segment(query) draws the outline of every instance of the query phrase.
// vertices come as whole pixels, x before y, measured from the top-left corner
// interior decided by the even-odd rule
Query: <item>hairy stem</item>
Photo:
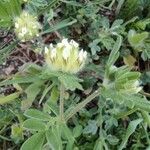
[[[100,95],[100,88],[97,90],[89,96],[83,101],[81,102],[71,111],[70,112],[66,117],[65,120],[67,121],[71,118],[79,111],[84,107],[91,101],[95,98]]]
[[[60,89],[60,104],[59,105],[60,109],[59,107],[60,115],[60,120],[63,121],[64,121],[64,100],[65,88],[63,84],[61,82]]]

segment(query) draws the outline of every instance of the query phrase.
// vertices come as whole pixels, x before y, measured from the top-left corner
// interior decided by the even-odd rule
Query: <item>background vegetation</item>
[[[15,150],[19,149],[26,150],[60,150],[64,149],[69,150],[120,150],[124,149],[133,150],[150,150],[150,104],[149,100],[150,94],[150,37],[149,33],[150,29],[150,0],[56,0],[1,0],[0,3],[0,99],[0,149],[5,150]],[[60,72],[51,72],[45,68],[45,61],[43,55],[45,46],[51,43],[56,44],[64,38],[73,39],[79,43],[80,47],[88,52],[88,61],[84,69],[76,75],[71,75]],[[27,11],[31,14],[36,16],[42,27],[37,38],[22,43],[17,37],[14,31],[15,27],[15,18],[20,15],[23,10]],[[65,99],[64,111],[65,123],[58,121],[59,115],[59,95]],[[133,84],[138,78],[143,89],[137,94],[131,93]],[[60,82],[64,84],[65,90],[62,95],[61,94]]]

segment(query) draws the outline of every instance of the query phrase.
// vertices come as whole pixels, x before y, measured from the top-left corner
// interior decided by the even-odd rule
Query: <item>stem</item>
[[[91,101],[98,96],[99,96],[100,92],[99,94],[100,89],[100,88],[97,90],[89,96],[83,101],[81,102],[71,111],[70,112],[66,117],[65,120],[67,121],[71,118],[79,111],[84,107]]]
[[[54,83],[52,83],[49,87],[45,87],[47,88],[45,89],[42,96],[39,101],[39,106],[41,104],[43,100],[47,93],[51,90],[54,85]]]
[[[119,2],[118,0],[118,5],[115,12],[116,16],[118,15],[124,2],[126,1],[124,0],[120,0]]]
[[[150,141],[149,136],[142,122],[142,127],[145,133],[147,140],[147,142],[150,146]]]
[[[143,110],[141,110],[141,113],[143,118],[149,127],[150,127],[150,117],[149,113]]]
[[[140,92],[140,93],[147,97],[150,97],[150,93],[147,93],[143,91]]]
[[[0,134],[0,139],[8,141],[12,141],[12,140],[8,138],[1,135]]]
[[[54,32],[59,39],[62,40],[63,38],[58,31],[54,31]],[[54,26],[53,23],[54,25],[54,20],[52,19],[50,23],[50,21],[48,22],[50,26]]]
[[[134,108],[131,110],[125,112],[119,113],[116,115],[115,116],[116,119],[120,119],[126,117],[130,115],[138,110],[138,108],[134,107],[136,108]]]
[[[64,100],[65,88],[63,84],[61,82],[60,89],[60,111],[59,109],[60,113],[60,120],[63,121],[64,121]]]
[[[112,1],[108,7],[109,8],[111,9],[115,2],[115,0],[112,0]]]

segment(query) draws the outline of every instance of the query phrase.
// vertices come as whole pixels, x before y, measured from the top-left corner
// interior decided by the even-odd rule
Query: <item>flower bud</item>
[[[133,81],[129,81],[123,84],[122,86],[123,87],[119,89],[120,92],[130,94],[135,94],[142,90],[142,86],[141,88],[140,84],[138,80],[131,80]]]
[[[39,34],[39,29],[41,28],[40,24],[37,22],[37,18],[36,17],[29,14],[28,12],[24,11],[23,11],[21,15],[15,19],[15,31],[16,35],[18,38],[19,39],[23,42],[33,39],[34,37],[39,35],[38,32]]]
[[[60,71],[70,73],[76,73],[82,69],[85,64],[87,56],[87,52],[82,50],[79,51],[79,44],[72,40],[69,43],[67,39],[63,39],[62,41],[55,46],[54,47],[51,43],[49,47],[45,47],[45,58],[46,62],[52,71]]]
[[[114,66],[112,66],[109,70],[109,76],[104,78],[104,80],[103,84],[105,88],[112,89],[120,93],[129,94],[135,94],[139,92],[142,88],[143,87],[140,87],[139,79],[140,75],[140,73],[138,72],[134,72],[129,70],[131,69],[126,66],[123,66],[118,68]]]

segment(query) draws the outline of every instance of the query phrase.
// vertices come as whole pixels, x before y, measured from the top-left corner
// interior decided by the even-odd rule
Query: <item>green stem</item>
[[[49,87],[45,87],[47,88],[45,89],[41,98],[39,101],[39,104],[41,104],[44,98],[49,91],[53,88],[54,84],[53,82]]]
[[[111,9],[115,2],[115,0],[112,0],[112,1],[108,7]]]
[[[120,0],[119,2],[118,0],[118,5],[115,12],[116,16],[118,15],[124,2],[126,1],[124,0]]]
[[[60,106],[59,112],[60,110],[60,120],[63,121],[64,121],[64,100],[65,88],[63,84],[61,82],[60,89],[60,101],[59,108]]]
[[[1,135],[0,134],[0,139],[8,141],[12,141],[12,140],[8,138]]]
[[[145,122],[146,122],[149,127],[150,127],[150,117],[149,113],[143,110],[140,110],[143,118]]]
[[[116,119],[119,119],[124,118],[130,115],[138,110],[139,109],[135,107],[135,108],[132,109],[128,111],[119,113],[116,115],[115,116]]]
[[[147,97],[150,97],[150,93],[147,93],[143,91],[140,92],[140,93]]]
[[[149,136],[146,129],[145,128],[143,123],[142,122],[142,127],[145,133],[148,145],[149,144],[150,146],[150,141]]]
[[[99,93],[100,89],[100,88],[97,90],[89,96],[83,101],[81,102],[71,111],[70,112],[66,117],[65,120],[67,121],[71,118],[79,111],[84,107],[95,98],[100,95],[100,91]]]

